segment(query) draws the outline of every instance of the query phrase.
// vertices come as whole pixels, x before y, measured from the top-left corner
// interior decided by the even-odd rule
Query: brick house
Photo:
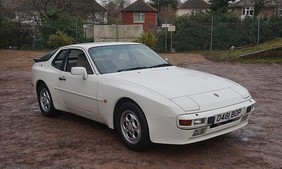
[[[195,14],[193,13],[205,12],[209,11],[209,5],[203,0],[188,0],[183,3],[183,4],[178,7],[176,14],[177,16],[190,15]]]
[[[125,25],[143,25],[144,32],[152,31],[155,35],[156,34],[157,24],[157,10],[148,4],[143,1],[145,0],[138,0],[128,6],[122,10],[121,9],[122,24]]]
[[[248,16],[251,17],[255,16],[254,15],[254,5],[253,0],[241,0],[233,4],[233,10],[234,14],[242,19],[243,19]],[[273,16],[277,16],[282,17],[282,0],[269,0],[268,2],[267,0],[264,6],[261,10],[260,12],[260,16],[264,18],[270,18]]]

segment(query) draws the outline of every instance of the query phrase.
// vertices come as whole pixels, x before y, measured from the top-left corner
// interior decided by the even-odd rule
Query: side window
[[[77,64],[78,55],[82,53],[83,53],[83,51],[75,49],[71,49],[69,52],[69,54],[67,58],[66,63],[64,70],[68,72],[71,72],[71,68],[76,66]]]
[[[56,68],[61,70],[63,65],[64,58],[68,50],[64,50],[60,51],[52,62],[52,66],[54,66]]]
[[[86,70],[88,74],[93,74],[93,72],[89,63],[83,51],[76,49],[71,49],[69,53],[68,57],[66,61],[66,65],[64,70],[68,72],[71,72],[71,68],[74,67],[85,67]]]

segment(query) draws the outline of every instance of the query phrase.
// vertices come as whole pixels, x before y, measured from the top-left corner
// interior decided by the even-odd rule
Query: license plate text
[[[223,113],[216,116],[215,121],[214,123],[217,124],[215,123],[219,123],[223,122],[228,121],[241,116],[241,109],[237,109],[239,110],[235,110],[230,112]]]

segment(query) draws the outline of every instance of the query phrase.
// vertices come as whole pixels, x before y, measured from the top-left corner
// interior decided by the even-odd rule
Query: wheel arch
[[[134,103],[137,107],[138,106],[144,115],[146,120],[148,126],[148,123],[147,118],[143,110],[139,105],[137,102],[132,99],[127,97],[122,97],[124,98],[121,98],[116,102],[113,113],[113,123],[114,129],[116,129],[117,121],[116,122],[117,118],[117,113],[119,108],[123,103],[130,102]]]
[[[36,91],[38,101],[40,109],[43,115],[47,117],[57,117],[59,112],[55,107],[54,105],[52,96],[50,91],[46,83],[42,80],[38,80],[36,83],[35,89]],[[47,109],[48,110],[43,109],[40,99],[41,101],[41,93],[42,89],[48,90],[45,92],[49,93],[46,95],[49,95],[49,100],[48,104],[50,107],[51,108]]]
[[[125,97],[120,99],[119,99],[116,104],[114,110],[114,129],[119,135],[123,142],[126,147],[132,150],[137,151],[141,151],[145,150],[151,146],[150,130],[149,127],[147,118],[144,112],[137,102],[130,98]],[[129,110],[129,111],[133,110],[133,114],[134,118],[137,118],[139,129],[136,129],[139,131],[137,140],[132,137],[132,132],[126,132],[125,134],[125,131],[130,131],[127,129],[123,129],[125,128],[123,127],[128,128],[123,125],[122,126],[120,125],[125,123],[121,123],[121,119],[124,113],[122,113]],[[136,127],[132,127],[130,128],[134,130],[135,133],[136,131],[132,128]],[[137,137],[134,133],[133,135]],[[128,136],[128,134],[131,135],[131,136]],[[133,142],[131,142],[132,140],[133,139]]]
[[[38,80],[36,84],[36,92],[38,93],[39,86],[43,84],[45,84],[47,86],[45,82],[42,80]]]

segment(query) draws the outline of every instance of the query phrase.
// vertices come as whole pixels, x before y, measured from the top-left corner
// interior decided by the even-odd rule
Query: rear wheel
[[[130,102],[125,102],[127,103],[124,103],[119,107],[115,121],[116,126],[118,133],[126,147],[135,151],[140,151],[144,150],[149,147],[151,142],[150,143],[149,132],[147,122],[145,117],[141,109],[134,103]]]
[[[56,117],[58,114],[57,110],[54,107],[50,92],[46,84],[43,83],[39,85],[37,92],[38,101],[40,109],[43,115],[47,117]]]

